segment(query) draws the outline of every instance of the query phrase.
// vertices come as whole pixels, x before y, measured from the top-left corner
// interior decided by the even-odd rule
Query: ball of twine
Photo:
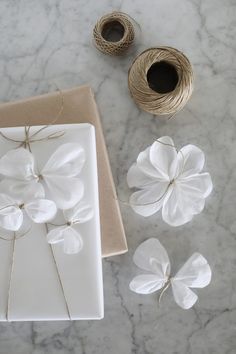
[[[129,70],[128,83],[131,95],[138,106],[145,111],[157,115],[173,114],[182,109],[192,94],[193,88],[193,71],[190,63],[186,56],[176,49],[169,47],[159,47],[157,48],[150,48],[141,53],[134,61]],[[152,81],[151,79],[152,73],[154,76]],[[161,86],[159,81],[163,81]]]
[[[112,12],[112,13],[105,15],[99,19],[95,26],[93,30],[93,36],[95,45],[97,49],[106,54],[113,55],[121,55],[130,48],[134,41],[135,36],[135,32],[134,27],[129,16],[124,13],[120,12]],[[112,32],[116,31],[120,38],[117,40],[113,38],[109,38]]]

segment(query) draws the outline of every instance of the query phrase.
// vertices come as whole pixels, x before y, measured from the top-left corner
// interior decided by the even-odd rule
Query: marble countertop
[[[145,2],[140,0],[102,0],[98,1],[86,0],[0,0],[0,101],[8,101],[55,90],[55,84],[62,89],[89,83],[93,87],[101,115],[113,173],[120,199],[126,199],[128,191],[125,177],[128,169],[140,150],[162,135],[171,135],[179,148],[189,142],[198,145],[206,153],[207,169],[212,175],[215,190],[207,200],[205,210],[190,223],[178,228],[171,228],[162,221],[159,214],[147,219],[138,216],[126,206],[121,206],[129,247],[129,254],[104,260],[105,319],[97,322],[46,322],[0,324],[0,354],[41,354],[45,353],[80,354],[188,354],[236,354],[236,223],[235,219],[236,181],[235,93],[236,85],[236,4],[234,0],[149,0]],[[127,85],[127,71],[135,55],[144,49],[155,45],[170,45],[183,51],[192,62],[196,78],[194,93],[189,103],[174,119],[168,120],[152,116],[138,110],[130,97]],[[139,296],[130,292],[128,285],[136,270],[132,262],[132,254],[141,241],[152,236],[157,237],[167,249],[177,268],[195,251],[203,253],[213,268],[212,284],[199,292],[199,301],[194,308],[186,311],[180,309],[174,302],[170,290],[164,295],[162,306],[158,308],[156,295]],[[97,19],[111,10],[120,10],[128,13],[137,20],[142,29],[140,41],[132,54],[121,58],[110,58],[96,51],[91,40],[91,31]]]

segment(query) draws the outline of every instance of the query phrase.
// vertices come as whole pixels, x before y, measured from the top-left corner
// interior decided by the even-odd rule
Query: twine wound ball
[[[134,61],[129,70],[128,83],[131,95],[138,106],[143,110],[152,114],[157,115],[173,114],[182,109],[190,98],[193,90],[193,71],[190,63],[186,56],[176,49],[169,47],[161,47],[157,48],[150,48],[141,53]]]
[[[93,36],[96,48],[105,54],[114,55],[121,55],[130,48],[134,41],[135,36],[135,32],[134,27],[128,15],[120,12],[114,12],[103,16],[96,24],[93,30]]]

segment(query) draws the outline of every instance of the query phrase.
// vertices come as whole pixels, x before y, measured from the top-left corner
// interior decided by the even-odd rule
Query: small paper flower
[[[0,160],[0,174],[11,179],[11,181],[2,181],[3,187],[4,188],[5,183],[9,189],[9,184],[12,184],[12,188],[11,192],[17,195],[21,195],[25,193],[31,184],[39,184],[39,189],[44,190],[44,185],[49,193],[50,199],[54,200],[58,208],[65,209],[73,207],[82,197],[84,188],[83,184],[77,176],[80,172],[85,162],[85,155],[84,150],[79,144],[73,143],[68,143],[60,146],[51,156],[39,174],[36,170],[35,161],[33,154],[24,148],[20,148],[7,152]]]
[[[0,193],[0,225],[3,229],[11,231],[16,231],[20,229],[22,225],[24,220],[24,216],[26,215],[35,223],[44,223],[49,221],[53,219],[57,212],[57,208],[54,202],[50,200],[38,198],[35,199],[34,197],[30,198],[29,195],[22,199],[16,199],[4,193]],[[37,190],[36,193],[37,196]]]
[[[93,216],[93,209],[88,205],[82,202],[80,202],[72,208],[67,210],[63,211],[66,222],[66,224],[55,228],[50,231],[47,235],[47,239],[49,244],[63,243],[64,253],[69,254],[75,254],[81,251],[83,244],[83,239],[79,233],[76,229],[76,225],[89,221]]]
[[[198,296],[189,288],[205,288],[210,282],[212,273],[209,265],[206,259],[199,253],[194,253],[181,268],[174,277],[170,276],[171,268],[168,255],[165,249],[157,239],[152,238],[143,242],[136,250],[133,257],[134,263],[140,268],[148,272],[148,274],[138,275],[130,282],[130,289],[139,294],[150,294],[155,292],[158,290],[162,290],[160,294],[159,300],[164,292],[170,286],[172,287],[173,295],[176,302],[182,309],[189,309],[196,303]]]
[[[204,153],[197,147],[193,145],[186,145],[177,153],[173,141],[170,137],[166,136],[161,138],[156,141],[144,151],[140,153],[135,164],[132,165],[128,172],[127,181],[130,188],[135,188],[141,189],[130,196],[130,204],[134,211],[143,216],[147,217],[154,214],[162,208],[162,216],[164,221],[170,225],[177,226],[187,223],[197,214],[203,210],[205,203],[205,198],[212,192],[212,181],[209,173],[201,173],[205,162]]]

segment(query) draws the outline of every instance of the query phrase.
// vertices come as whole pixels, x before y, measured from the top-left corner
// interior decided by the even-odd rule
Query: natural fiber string
[[[15,254],[16,235],[16,234],[14,231],[14,235],[12,247],[12,255],[10,269],[9,283],[8,288],[7,301],[6,316],[6,320],[9,321],[10,302],[11,292],[11,287],[13,271],[14,266]]]
[[[171,278],[170,276],[162,288],[158,298],[159,307],[160,305],[160,303],[163,296],[165,292],[169,287],[171,284]]]
[[[191,65],[186,56],[175,48],[167,47],[157,47],[148,49],[141,53],[134,61],[129,70],[128,79],[128,83],[131,95],[138,106],[145,111],[146,111],[155,115],[172,115],[182,109],[192,94],[193,88],[193,73]],[[149,85],[147,78],[148,72],[152,65],[163,62],[174,68],[178,77],[178,81],[174,89],[164,93],[159,93],[155,91]]]
[[[135,30],[133,25],[132,20],[136,23],[138,23],[128,15],[122,12],[118,11],[113,12],[108,14],[101,17],[96,24],[93,30],[93,37],[96,48],[103,53],[115,56],[121,55],[129,49],[134,42],[135,36]],[[121,39],[117,41],[111,41],[104,38],[104,29],[109,26],[112,31],[112,25],[115,26],[115,24],[119,24],[123,30],[123,34]]]
[[[36,136],[49,127],[56,123],[57,119],[58,120],[62,113],[64,109],[64,98],[63,94],[60,89],[58,89],[61,99],[61,106],[57,115],[49,124],[45,125],[39,129],[31,135],[30,134],[30,130],[32,126],[29,126],[25,125],[24,130],[25,136],[24,140],[21,140],[10,138],[0,131],[0,135],[5,139],[12,142],[20,144],[16,147],[18,148],[21,147],[28,148],[31,153],[31,143],[39,142],[44,141],[56,139],[61,137],[65,135],[65,131],[59,131],[51,133],[48,135],[44,137],[40,138],[36,138]]]
[[[78,219],[74,221],[69,221],[62,224],[58,224],[50,223],[49,222],[46,224],[51,225],[56,227],[65,226],[67,225],[68,226],[76,225],[81,223],[81,220]]]
[[[61,277],[59,272],[58,267],[54,253],[53,249],[51,244],[49,244],[50,249],[52,257],[54,263],[58,278],[59,282],[63,295],[65,302],[67,313],[70,320],[72,319],[71,316],[69,306],[65,293]],[[47,233],[49,232],[47,223],[45,223],[46,234]]]
[[[0,234],[0,239],[4,241],[10,242],[14,240],[15,237],[15,240],[22,239],[24,237],[31,231],[32,227],[30,227],[26,232],[18,236],[17,235],[14,237],[10,239],[1,235]]]

